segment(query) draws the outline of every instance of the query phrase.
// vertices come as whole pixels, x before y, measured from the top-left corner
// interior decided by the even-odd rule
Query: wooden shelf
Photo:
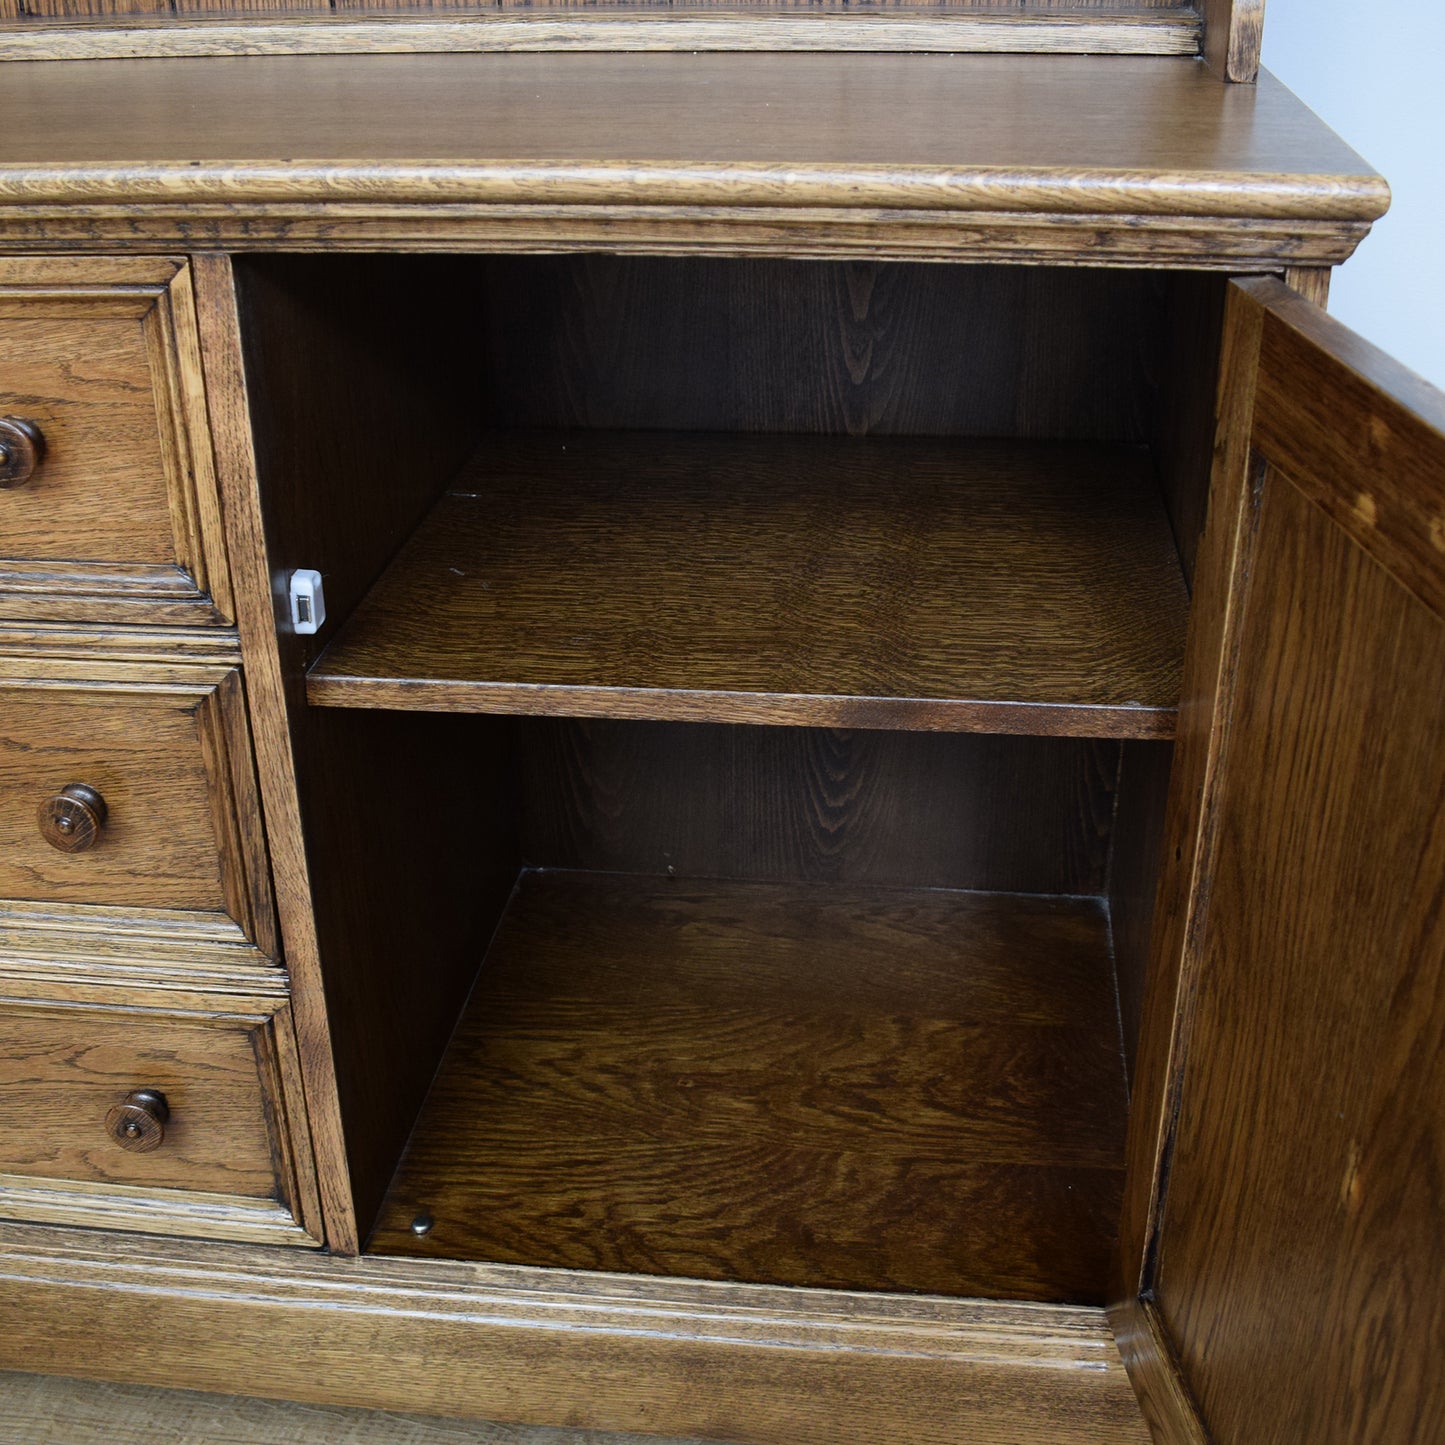
[[[1082,1302],[1102,1301],[1121,1190],[1126,1099],[1105,914],[1095,900],[810,885],[683,881],[614,874],[527,872],[504,918],[381,1213],[371,1252],[746,1281]],[[421,1237],[409,1226],[425,1210],[436,1223]]]
[[[1115,445],[667,433],[503,433],[490,438],[310,672],[309,701],[331,706],[1118,737],[1171,736],[1178,697],[1188,595],[1146,451]]]

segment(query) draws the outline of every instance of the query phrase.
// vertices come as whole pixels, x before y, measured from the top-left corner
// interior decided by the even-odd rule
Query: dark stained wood
[[[1163,859],[1166,807],[1174,748],[1168,743],[1131,742],[1123,745],[1117,788],[1117,806],[1110,835],[1110,860],[1107,890],[1124,1051],[1131,1080],[1135,1074],[1157,894]]]
[[[1169,982],[1178,999],[1155,1211],[1157,1234],[1145,1238],[1139,1284],[1152,1295],[1210,1438],[1226,1445],[1263,1438],[1339,1444],[1438,1437],[1442,1398],[1437,1364],[1445,1334],[1439,1178],[1445,1170],[1445,1129],[1441,1122],[1445,920],[1445,696],[1437,685],[1445,659],[1445,547],[1430,558],[1428,520],[1445,512],[1445,398],[1398,370],[1278,281],[1235,288],[1228,344],[1241,378],[1226,394],[1226,444],[1215,497],[1235,585],[1210,604],[1222,644],[1212,766],[1199,800],[1176,796],[1177,831],[1194,838],[1187,912],[1157,934],[1155,981]],[[1187,692],[1178,748],[1191,745]]]
[[[1046,255],[1258,268],[1343,261],[1389,201],[1381,179],[1276,82],[1226,87],[1194,61],[1058,56],[570,54],[564,55],[257,56],[245,60],[104,61],[18,67],[6,75],[9,123],[0,139],[0,231],[12,245],[196,245],[478,249],[771,249],[806,254],[919,250],[926,258],[1013,259]]]
[[[478,258],[475,272],[482,297],[478,399],[493,427],[611,428],[961,436],[1113,441],[1150,439],[1156,383],[1167,383],[1165,287],[1156,273],[1037,266],[931,265],[588,255]]]
[[[6,1126],[0,1148],[0,1174],[190,1190],[268,1198],[279,1192],[253,1035],[265,1020],[183,1018],[148,1012],[127,1014],[92,1009],[7,1005],[0,1012],[0,1081],[6,1108]],[[111,1138],[108,1114],[138,1088],[163,1092],[171,1113],[160,1140],[146,1153]]]
[[[1205,521],[1213,463],[1225,281],[1217,276],[1193,274],[1168,277],[1163,318],[1165,343],[1150,441],[1164,503],[1170,518],[1186,582],[1192,584]]]
[[[1110,1305],[1107,1315],[1122,1356],[1128,1360],[1128,1369],[1154,1445],[1211,1445],[1199,1417],[1197,1405],[1182,1377],[1178,1361],[1154,1300],[1136,1297]]]
[[[322,705],[1106,736],[1168,736],[1172,729],[1185,621],[1185,589],[1145,452],[1117,447],[677,434],[571,432],[490,437],[308,678],[308,700]]]
[[[105,1379],[165,1379],[174,1386],[258,1390],[307,1401],[345,1401],[392,1411],[407,1402],[432,1414],[570,1424],[577,1427],[754,1441],[761,1445],[957,1445],[962,1420],[976,1445],[1145,1445],[1147,1438],[1102,1311],[1078,1307],[874,1296],[692,1281],[610,1277],[428,1260],[336,1257],[330,1253],[247,1249],[74,1231],[12,1229],[0,1234],[0,1362],[29,1370],[82,1370]],[[316,1368],[321,1340],[329,1363]]]
[[[44,458],[46,447],[43,431],[35,422],[23,417],[8,415],[0,418],[0,488],[9,489],[27,484]]]
[[[260,200],[289,192],[340,198],[354,175],[367,172],[376,202],[430,190],[430,198],[504,199],[485,190],[507,178],[512,191],[546,175],[515,162],[578,165],[581,171],[558,174],[552,200],[574,198],[585,169],[617,163],[613,199],[665,201],[666,192],[634,193],[631,187],[704,180],[701,167],[724,167],[708,189],[745,203],[765,179],[771,199],[786,185],[803,205],[826,178],[829,200],[845,203],[845,169],[859,190],[851,205],[907,204],[893,187],[925,186],[937,203],[970,204],[962,188],[975,179],[992,189],[993,207],[1102,213],[1120,208],[1193,215],[1377,217],[1389,197],[1382,180],[1280,84],[1267,78],[1253,91],[1224,86],[1188,60],[1072,57],[600,54],[248,58],[245,64],[203,60],[34,66],[6,75],[14,120],[0,139],[0,189],[46,200],[62,178],[49,168],[79,162],[87,171],[69,177],[64,194],[76,203],[128,184],[134,206],[146,204],[152,167],[171,171],[169,202]],[[239,192],[217,194],[223,171],[264,162]],[[446,162],[448,174],[435,174],[425,161]]]
[[[304,713],[300,783],[314,877],[315,920],[327,982],[326,998],[337,1048],[340,1094],[355,1208],[364,1234],[377,1209],[474,980],[478,964],[517,874],[511,752],[501,719],[422,717],[411,713]]]
[[[1288,465],[1292,480],[1341,527],[1432,608],[1445,609],[1445,503],[1440,496],[1440,437],[1445,434],[1445,395],[1277,281],[1262,278],[1246,288],[1267,310],[1261,347],[1261,372],[1255,424],[1256,445],[1263,455]]]
[[[422,259],[404,291],[390,285],[383,261],[251,257],[236,268],[256,461],[241,456],[232,481],[240,508],[264,498],[265,544],[252,532],[243,537],[252,583],[266,586],[269,606],[241,620],[247,667],[265,670],[268,707],[289,733],[269,740],[260,764],[273,831],[283,817],[290,916],[283,915],[288,956],[299,994],[328,1011],[303,1054],[309,1089],[337,1090],[339,1116],[326,1119],[329,1148],[345,1151],[347,1170],[324,1170],[330,1245],[354,1251],[378,1204],[474,974],[478,950],[516,872],[509,803],[496,804],[507,756],[477,748],[479,730],[466,733],[468,755],[453,761],[444,729],[419,735],[415,720],[372,717],[363,725],[308,710],[301,695],[304,666],[324,640],[276,631],[289,569],[312,566],[324,573],[329,618],[341,620],[428,506],[474,441],[466,369],[434,323],[443,309],[465,339],[465,278],[446,260]],[[438,807],[459,807],[469,820],[437,843]]]
[[[230,820],[235,812],[255,807],[247,789],[213,767],[207,738],[221,725],[216,712],[236,706],[223,671],[198,669],[168,676],[156,668],[111,668],[112,676],[89,681],[56,677],[53,669],[39,664],[0,667],[0,897],[128,907],[193,910],[230,917],[248,936],[269,942],[264,855],[259,837],[243,837]],[[76,785],[100,795],[102,809],[73,796],[60,803],[62,791]],[[57,832],[56,816],[69,810],[72,830],[68,837]],[[97,826],[87,833],[79,812],[88,811]],[[64,846],[85,836],[92,842],[82,850]]]
[[[292,984],[296,1060],[286,1079],[287,1111],[312,1146],[298,1172],[304,1180],[314,1158],[314,1178],[303,1185],[315,1197],[311,1228],[336,1252],[356,1252],[359,1242],[341,1124],[336,1073],[313,914],[310,874],[304,848],[288,707],[288,675],[277,630],[281,600],[274,595],[277,580],[269,556],[257,476],[256,453],[232,259],[210,253],[192,258],[201,359],[212,420],[218,487],[224,506],[228,547],[236,577],[237,621],[255,737],[257,781],[265,811],[266,836],[288,976]]]
[[[1117,744],[1078,740],[530,718],[516,723],[522,858],[536,866],[675,875],[1090,895],[1103,893],[1118,764]]]
[[[371,1250],[733,1280],[1081,1301],[1102,1297],[1120,1180],[1124,1099],[1104,917],[1098,903],[957,893],[663,880],[548,871],[524,874],[384,1208]],[[436,1224],[420,1238],[409,1227],[423,1208]]]
[[[1200,0],[1199,6],[1204,21],[1204,56],[1210,68],[1223,79],[1230,82],[1256,83],[1259,71],[1266,0]]]
[[[230,589],[214,485],[204,397],[195,354],[195,324],[186,269],[175,257],[137,259],[26,257],[0,263],[0,616],[25,620],[193,624],[230,620]]]
[[[51,798],[42,803],[36,815],[42,836],[51,846],[64,853],[83,852],[95,846],[108,815],[108,807],[102,795],[88,785],[72,783],[64,786]]]
[[[1136,1063],[1132,1079],[1125,1189],[1119,1227],[1118,1268],[1110,1308],[1127,1308],[1151,1287],[1160,1181],[1166,1168],[1169,1134],[1177,1104],[1181,1037],[1195,984],[1192,941],[1197,899],[1207,886],[1208,862],[1219,817],[1215,796],[1226,731],[1218,726],[1232,685],[1240,595],[1251,533],[1250,442],[1263,312],[1241,288],[1229,289],[1222,342],[1216,454],[1210,501],[1196,566],[1183,685],[1166,808],[1161,881],[1152,925]],[[1136,1389],[1147,1396],[1157,1375],[1147,1359],[1136,1359],[1126,1344],[1123,1353]]]
[[[1437,1183],[1445,1171],[1445,987],[1445,692],[1445,626],[1285,480],[1272,475],[1265,488],[1221,804],[1226,821],[1212,865],[1214,883],[1203,928],[1200,997],[1188,1045],[1178,1132],[1165,1202],[1158,1290],[1161,1307],[1214,1439],[1226,1445],[1266,1437],[1328,1444],[1438,1438],[1445,1397],[1438,1365],[1445,1339],[1444,1203]],[[1445,445],[1441,445],[1435,496],[1445,502]]]

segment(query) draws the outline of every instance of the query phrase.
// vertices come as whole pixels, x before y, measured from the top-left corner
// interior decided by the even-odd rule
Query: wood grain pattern
[[[1082,1301],[1102,1296],[1120,1177],[1124,1098],[1103,914],[1095,903],[964,894],[657,880],[549,872],[524,874],[382,1213],[371,1250],[733,1280]],[[408,1226],[424,1208],[437,1222],[421,1239]]]
[[[0,520],[0,616],[70,621],[201,622],[229,617],[230,593],[215,497],[202,390],[190,364],[195,330],[182,263],[157,259],[141,265],[101,257],[79,267],[70,261],[0,261],[0,412],[24,417],[41,428],[46,456],[29,482],[6,491]]]
[[[1431,608],[1445,608],[1445,502],[1439,483],[1441,438],[1445,433],[1445,395],[1276,281],[1252,283],[1247,292],[1267,309],[1261,346],[1261,374],[1255,424],[1256,445],[1264,456],[1287,464],[1292,480],[1342,528]]]
[[[1117,746],[1096,741],[553,719],[530,719],[514,724],[521,857],[541,867],[711,877],[1090,895],[1103,893],[1115,802]]]
[[[1167,736],[1173,727],[1186,598],[1172,541],[1143,451],[1002,443],[844,440],[577,432],[552,435],[507,434],[488,441],[308,676],[308,700],[323,705],[1107,736]]]
[[[1259,1437],[1343,1442],[1436,1436],[1441,1403],[1436,1361],[1445,1332],[1440,1271],[1438,1178],[1445,1150],[1438,1109],[1445,951],[1439,883],[1445,872],[1445,714],[1436,683],[1445,654],[1444,561],[1418,545],[1413,528],[1445,501],[1445,398],[1387,363],[1280,283],[1239,287],[1233,310],[1257,347],[1259,383],[1245,516],[1254,536],[1238,603],[1236,675],[1228,699],[1205,878],[1186,937],[1195,997],[1183,1028],[1182,1079],[1158,1252],[1158,1305],[1212,1438],[1228,1443]],[[1311,411],[1332,423],[1324,438],[1299,423]],[[1377,490],[1394,508],[1364,507]],[[1364,437],[1374,444],[1349,456],[1350,442]]]
[[[1199,0],[1204,30],[1203,54],[1211,69],[1227,82],[1255,83],[1259,76],[1262,36],[1265,12],[1265,0]]]
[[[0,656],[10,658],[43,657],[51,661],[72,659],[76,677],[84,678],[85,664],[97,660],[164,664],[193,663],[205,666],[234,666],[242,662],[239,641],[234,629],[210,626],[193,628],[151,626],[134,628],[97,624],[33,623],[0,620]]]
[[[1002,437],[1060,440],[1143,441],[1150,438],[1160,383],[1168,384],[1166,290],[1157,274],[1066,267],[797,262],[755,258],[586,256],[478,257],[465,273],[479,292],[473,359],[475,400],[492,427],[623,429]],[[393,263],[391,285],[408,287],[404,258]]]
[[[1445,949],[1440,892],[1445,862],[1445,709],[1436,682],[1445,663],[1445,626],[1286,481],[1273,475],[1265,484],[1221,806],[1225,818],[1203,932],[1200,995],[1181,1088],[1183,1101],[1162,1229],[1159,1302],[1215,1440],[1273,1437],[1335,1443],[1437,1437],[1442,1401],[1437,1363],[1445,1335],[1441,1198],[1431,1182],[1445,1169],[1445,1135],[1440,1116]],[[1437,450],[1437,496],[1445,497],[1445,445]]]
[[[4,746],[0,756],[0,890],[4,898],[199,911],[233,919],[238,932],[264,949],[274,949],[266,865],[238,680],[233,672],[178,669],[170,678],[142,665],[91,666],[89,684],[73,678],[63,665],[57,678],[38,660],[0,667]],[[69,783],[85,783],[104,797],[110,814],[94,849],[65,855],[46,844],[35,817],[42,803]]]
[[[100,19],[51,17],[41,26],[19,8],[31,0],[0,0],[0,21],[21,21],[0,26],[0,60],[95,59],[300,54],[441,53],[485,51],[832,51],[1196,56],[1202,43],[1200,18],[1187,4],[1111,6],[1108,11],[1043,6],[1005,16],[975,9],[970,0],[941,5],[925,0],[849,9],[814,18],[798,0],[765,6],[695,5],[648,9],[636,4],[598,11],[572,5],[395,7],[337,4],[332,14],[322,0],[281,0],[237,6],[177,2],[180,16],[129,16],[119,25]]]
[[[1208,887],[1209,859],[1218,822],[1217,793],[1220,763],[1227,740],[1227,708],[1237,651],[1239,600],[1252,537],[1250,444],[1263,313],[1242,288],[1231,287],[1226,296],[1213,479],[1196,568],[1182,691],[1165,818],[1160,886],[1156,895],[1128,1129],[1126,1182],[1119,1226],[1118,1273],[1110,1305],[1125,1309],[1152,1287],[1160,1186],[1167,1169],[1170,1132],[1177,1107],[1180,1058],[1196,983],[1193,948],[1199,899]],[[1148,1360],[1137,1361],[1126,1343],[1123,1353],[1136,1389],[1147,1395],[1155,1375]]]
[[[82,206],[57,203],[6,206],[0,213],[0,255],[42,249],[53,252],[150,252],[181,248],[245,251],[272,248],[292,253],[593,253],[786,257],[790,258],[1075,265],[1220,271],[1234,275],[1277,272],[1283,264],[1319,269],[1346,261],[1370,230],[1369,222],[1321,220],[1279,221],[1143,215],[1101,225],[1098,217],[1042,212],[989,212],[881,207],[853,210],[832,206],[634,206],[613,203],[540,206],[459,202],[415,211],[358,201],[345,203],[209,204],[203,207],[135,209],[121,202]]]
[[[145,1007],[156,990],[202,994],[219,992],[274,999],[288,996],[288,983],[284,970],[241,935],[227,917],[174,910],[105,907],[92,904],[29,903],[11,900],[0,906],[0,970],[7,996],[46,998],[62,1002],[91,997],[90,990],[99,988],[103,999]]]
[[[1154,1300],[1137,1297],[1111,1305],[1107,1313],[1119,1348],[1126,1360],[1154,1445],[1210,1445],[1210,1439],[1200,1419],[1197,1404],[1182,1377],[1177,1357]]]
[[[277,631],[279,615],[257,484],[255,451],[233,273],[229,257],[206,255],[193,258],[200,354],[211,409],[218,483],[223,500],[228,544],[236,576],[237,625],[243,651],[254,732],[256,761],[279,924],[290,975],[294,983],[293,1024],[299,1061],[286,1083],[294,1085],[285,1105],[301,1136],[309,1139],[319,1197],[316,1226],[331,1247],[343,1252],[358,1245],[349,1185],[329,1027],[318,959],[309,875],[296,792],[287,707],[287,682]]]
[[[393,759],[376,756],[398,733],[379,724],[367,738],[345,722],[309,714],[300,695],[301,676],[315,641],[283,631],[285,574],[296,565],[322,569],[333,616],[343,616],[426,508],[473,441],[464,370],[454,350],[436,337],[432,307],[463,316],[456,269],[445,261],[422,261],[405,291],[376,284],[386,271],[374,261],[247,260],[236,274],[225,257],[203,257],[194,263],[233,555],[237,559],[240,632],[256,723],[258,765],[289,969],[296,984],[296,1025],[331,1248],[344,1252],[358,1249],[357,1208],[369,1224],[474,971],[476,954],[447,947],[448,929],[473,927],[472,916],[454,905],[469,866],[473,885],[495,840],[489,830],[450,851],[444,867],[414,841],[425,830],[421,809],[447,757],[403,744]],[[396,450],[377,444],[376,420],[382,416],[406,419],[408,465],[398,470]],[[420,919],[433,921],[431,971],[419,982],[413,966]],[[345,1028],[333,1040],[331,1010]],[[303,788],[310,826],[302,832]],[[308,848],[326,861],[319,874]]]
[[[253,1033],[267,1025],[265,1018],[184,1018],[57,1007],[44,1011],[33,1005],[5,1006],[0,1059],[7,1123],[0,1149],[0,1173],[47,1179],[126,1184],[154,1189],[176,1188],[271,1199],[279,1192]],[[163,1092],[172,1113],[161,1146],[152,1153],[131,1153],[117,1146],[106,1131],[106,1111],[140,1087]],[[10,1213],[4,1190],[0,1189],[0,1212]]]
[[[0,1335],[0,1361],[20,1369],[76,1369],[111,1378],[164,1377],[178,1387],[260,1389],[294,1397],[524,1421],[566,1419],[575,1426],[752,1440],[762,1445],[884,1445],[902,1435],[918,1445],[955,1445],[961,1428],[982,1445],[1141,1445],[1148,1439],[1101,1311],[1070,1307],[876,1296],[605,1276],[412,1260],[348,1260],[329,1255],[166,1243],[38,1229],[0,1231],[0,1308],[11,1327]],[[96,1349],[102,1340],[129,1341],[130,1348]],[[321,1339],[327,1368],[316,1368]]]
[[[27,66],[6,77],[16,120],[0,138],[4,234],[33,246],[36,224],[57,244],[182,234],[187,248],[212,240],[347,245],[349,214],[407,248],[495,244],[511,224],[558,243],[615,250],[616,209],[634,232],[622,245],[677,243],[681,226],[740,218],[739,207],[770,209],[799,229],[789,249],[830,247],[832,230],[886,210],[931,213],[948,223],[942,251],[982,258],[989,217],[1078,217],[1033,228],[1030,244],[1118,253],[1152,254],[1137,217],[1169,217],[1162,232],[1190,231],[1182,258],[1212,257],[1309,245],[1315,226],[1319,265],[1342,259],[1389,200],[1383,181],[1274,81],[1251,88],[1221,86],[1194,63],[1107,57],[665,55],[254,57],[243,67],[209,59]],[[1287,222],[1272,237],[1228,222]],[[767,226],[744,217],[754,245],[769,245]],[[556,207],[580,207],[565,229]],[[682,208],[674,214],[640,214],[638,207]]]

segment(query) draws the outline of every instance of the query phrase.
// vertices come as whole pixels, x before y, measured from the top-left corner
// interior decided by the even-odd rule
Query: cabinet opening
[[[613,257],[326,257],[254,257],[237,267],[254,425],[273,563],[323,572],[328,620],[318,637],[282,637],[295,685],[293,740],[355,1201],[374,1252],[801,1285],[1099,1303],[1107,1286],[1194,550],[1208,480],[1221,279],[1098,270]]]

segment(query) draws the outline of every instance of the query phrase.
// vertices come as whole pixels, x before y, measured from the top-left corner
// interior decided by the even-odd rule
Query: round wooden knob
[[[84,851],[94,845],[106,821],[108,810],[104,799],[95,789],[83,784],[69,784],[42,805],[38,814],[39,825],[45,840],[58,850],[68,853]]]
[[[164,1095],[155,1090],[138,1090],[129,1094],[123,1102],[112,1107],[106,1116],[106,1126],[113,1140],[123,1148],[133,1152],[150,1152],[159,1148],[164,1141],[165,1125],[169,1118],[169,1109]]]
[[[41,430],[34,422],[14,416],[0,417],[0,488],[12,488],[24,485],[34,474],[45,456],[45,442]]]

